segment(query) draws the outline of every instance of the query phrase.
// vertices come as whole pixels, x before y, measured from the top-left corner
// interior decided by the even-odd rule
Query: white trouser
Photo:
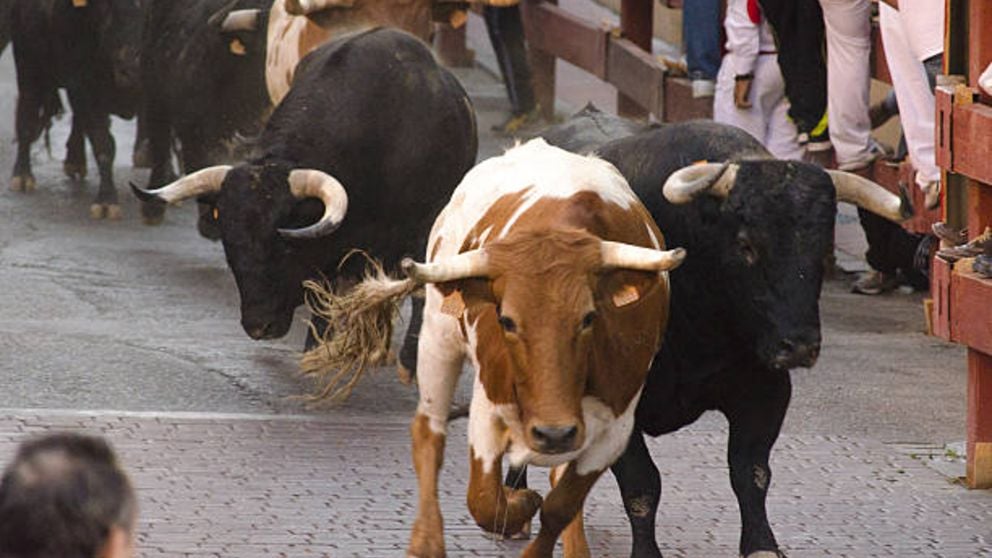
[[[802,150],[797,140],[796,127],[788,118],[789,103],[785,96],[784,83],[775,54],[762,54],[756,60],[750,96],[752,107],[748,109],[738,109],[734,103],[734,70],[726,63],[722,64],[718,74],[714,102],[713,117],[715,121],[736,126],[743,129],[757,139],[776,157],[782,159],[801,159]]]
[[[827,76],[828,114],[830,135],[839,167],[856,166],[862,161],[867,162],[871,159],[869,105],[870,72],[869,63],[871,42],[870,37],[870,0],[819,0],[823,12],[827,45]]]
[[[923,64],[914,53],[915,49],[911,46],[909,30],[899,12],[883,3],[880,7],[880,24],[885,54],[899,106],[901,123],[906,140],[911,161],[917,172],[916,181],[918,185],[923,186],[940,178],[940,171],[935,162],[935,97],[929,85]],[[942,27],[942,19],[935,24]]]

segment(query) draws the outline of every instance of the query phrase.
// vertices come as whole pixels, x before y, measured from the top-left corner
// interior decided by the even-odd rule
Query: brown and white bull
[[[432,29],[432,0],[274,0],[269,14],[267,31],[268,47],[266,59],[266,83],[272,104],[277,106],[291,86],[297,64],[307,54],[322,44],[348,33],[362,31],[376,26],[395,27],[406,31],[429,43]]]
[[[378,282],[382,292],[409,292],[413,285],[426,284],[426,302],[417,363],[420,401],[412,426],[413,458],[419,485],[419,505],[407,556],[438,558],[445,554],[437,484],[453,393],[466,357],[476,368],[469,423],[471,473],[467,502],[472,516],[484,530],[515,534],[540,510],[542,530],[522,555],[549,558],[560,534],[573,521],[580,522],[584,498],[598,477],[623,451],[633,425],[635,409],[647,372],[665,330],[669,300],[668,270],[681,263],[684,250],[664,251],[664,237],[617,169],[601,159],[572,154],[537,139],[480,164],[467,174],[435,222],[428,243],[426,263],[402,262],[408,277],[405,288],[395,282]],[[514,465],[530,464],[553,467],[553,488],[544,501],[535,491],[503,487],[501,468],[504,456]],[[570,553],[585,542],[566,533],[565,542]]]

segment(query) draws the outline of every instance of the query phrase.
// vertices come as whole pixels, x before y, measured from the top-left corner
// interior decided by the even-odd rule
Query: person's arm
[[[729,0],[727,4],[726,18],[724,24],[727,37],[727,52],[725,61],[729,66],[735,79],[734,98],[735,106],[742,109],[751,108],[750,93],[754,70],[760,49],[760,14],[756,0]]]

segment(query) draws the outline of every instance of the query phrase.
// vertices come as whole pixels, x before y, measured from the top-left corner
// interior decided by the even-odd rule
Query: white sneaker
[[[692,82],[692,98],[700,98],[713,97],[715,93],[715,81],[707,79],[694,79]]]

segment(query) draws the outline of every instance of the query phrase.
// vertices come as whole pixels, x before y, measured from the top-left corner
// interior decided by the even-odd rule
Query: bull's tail
[[[45,149],[50,158],[52,154],[51,150],[50,131],[52,125],[53,119],[61,117],[64,112],[64,108],[59,95],[58,89],[56,88],[51,90],[42,104],[38,121],[40,125],[39,133],[43,133]]]
[[[310,311],[327,322],[327,328],[320,337],[318,346],[304,353],[301,362],[301,374],[316,379],[317,390],[308,398],[312,401],[341,401],[347,397],[370,366],[382,365],[388,358],[394,321],[398,315],[401,301],[418,288],[419,284],[411,279],[391,279],[377,262],[372,262],[372,268],[362,282],[342,292],[335,292],[334,288],[325,282],[308,281],[303,284],[307,292],[306,302]],[[318,331],[311,322],[311,330],[317,337]]]

